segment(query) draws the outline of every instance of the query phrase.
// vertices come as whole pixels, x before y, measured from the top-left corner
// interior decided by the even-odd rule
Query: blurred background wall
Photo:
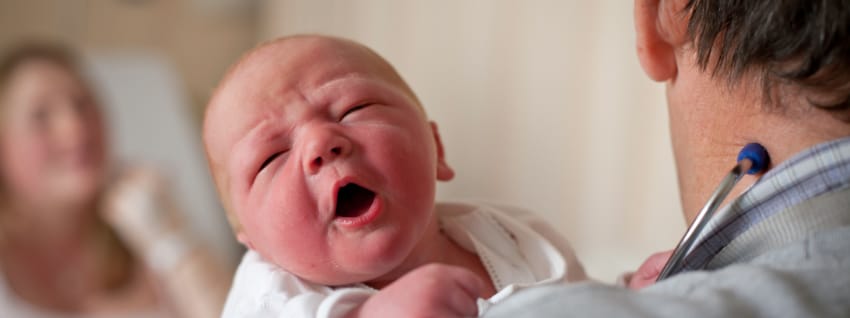
[[[186,174],[181,190],[200,231],[229,255],[237,254],[206,175],[196,172],[205,169],[198,137],[200,117],[209,94],[231,62],[258,42],[294,33],[322,33],[352,38],[373,48],[394,64],[415,90],[442,133],[449,161],[457,171],[457,179],[439,186],[438,195],[441,200],[484,199],[529,208],[551,222],[571,240],[591,276],[609,281],[622,271],[636,268],[650,252],[672,248],[684,229],[676,186],[662,85],[649,81],[641,71],[635,56],[631,1],[521,0],[369,0],[347,1],[317,0],[0,0],[0,50],[25,39],[61,40],[83,51],[99,78],[127,78],[126,69],[146,79],[111,89],[114,115],[113,128],[128,130],[116,147],[128,159],[144,157]],[[178,163],[169,162],[169,151],[139,144],[161,145],[168,135],[146,135],[145,128],[160,121],[156,117],[131,115],[146,103],[177,105],[173,107],[149,107],[165,118],[184,116],[183,127],[170,130],[185,137],[190,146],[171,145],[184,153]]]

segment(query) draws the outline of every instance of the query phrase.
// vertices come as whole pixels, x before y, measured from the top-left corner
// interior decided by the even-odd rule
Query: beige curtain
[[[455,180],[441,185],[437,194],[441,200],[482,199],[526,207],[548,220],[572,241],[591,276],[610,281],[621,271],[636,268],[650,252],[673,247],[684,229],[670,146],[663,86],[645,78],[634,54],[632,3],[620,0],[591,1],[441,0],[417,1],[383,0],[337,1],[298,0],[260,1],[260,39],[296,33],[324,33],[352,38],[373,48],[394,64],[418,94],[433,120],[439,124],[449,161],[458,172]]]

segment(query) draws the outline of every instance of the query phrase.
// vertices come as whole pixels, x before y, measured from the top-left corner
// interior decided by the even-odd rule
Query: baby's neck
[[[477,254],[462,247],[440,230],[437,222],[432,222],[433,224],[426,231],[429,235],[425,236],[402,264],[390,273],[377,280],[365,283],[373,288],[380,289],[388,285],[405,274],[421,266],[432,263],[437,263],[461,267],[471,271],[479,277],[485,284],[486,288],[479,296],[486,299],[492,296],[496,291],[489,274]]]
[[[445,251],[444,258],[440,263],[461,267],[471,271],[479,277],[484,284],[485,288],[479,297],[486,299],[494,295],[496,292],[493,282],[480,257],[474,252],[466,250],[441,231],[439,234],[442,239],[446,241]]]

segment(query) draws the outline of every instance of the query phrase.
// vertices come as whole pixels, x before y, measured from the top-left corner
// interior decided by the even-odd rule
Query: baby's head
[[[245,55],[222,80],[207,109],[203,131],[208,160],[220,195],[240,242],[260,253],[264,258],[305,279],[327,285],[340,285],[372,280],[392,270],[402,262],[425,235],[426,226],[434,222],[433,212],[436,180],[450,180],[454,173],[445,162],[436,126],[429,121],[414,94],[389,63],[365,46],[342,39],[319,36],[293,36],[264,44]]]

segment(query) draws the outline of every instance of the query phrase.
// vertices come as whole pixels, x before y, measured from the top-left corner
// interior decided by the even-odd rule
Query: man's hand
[[[662,270],[667,261],[673,253],[673,249],[669,251],[659,252],[652,255],[640,266],[636,272],[632,274],[627,283],[628,288],[635,290],[638,290],[654,283]]]
[[[406,274],[371,297],[362,305],[350,313],[348,317],[474,317],[478,315],[477,300],[484,286],[480,278],[470,271],[460,267],[438,264],[428,264]]]

